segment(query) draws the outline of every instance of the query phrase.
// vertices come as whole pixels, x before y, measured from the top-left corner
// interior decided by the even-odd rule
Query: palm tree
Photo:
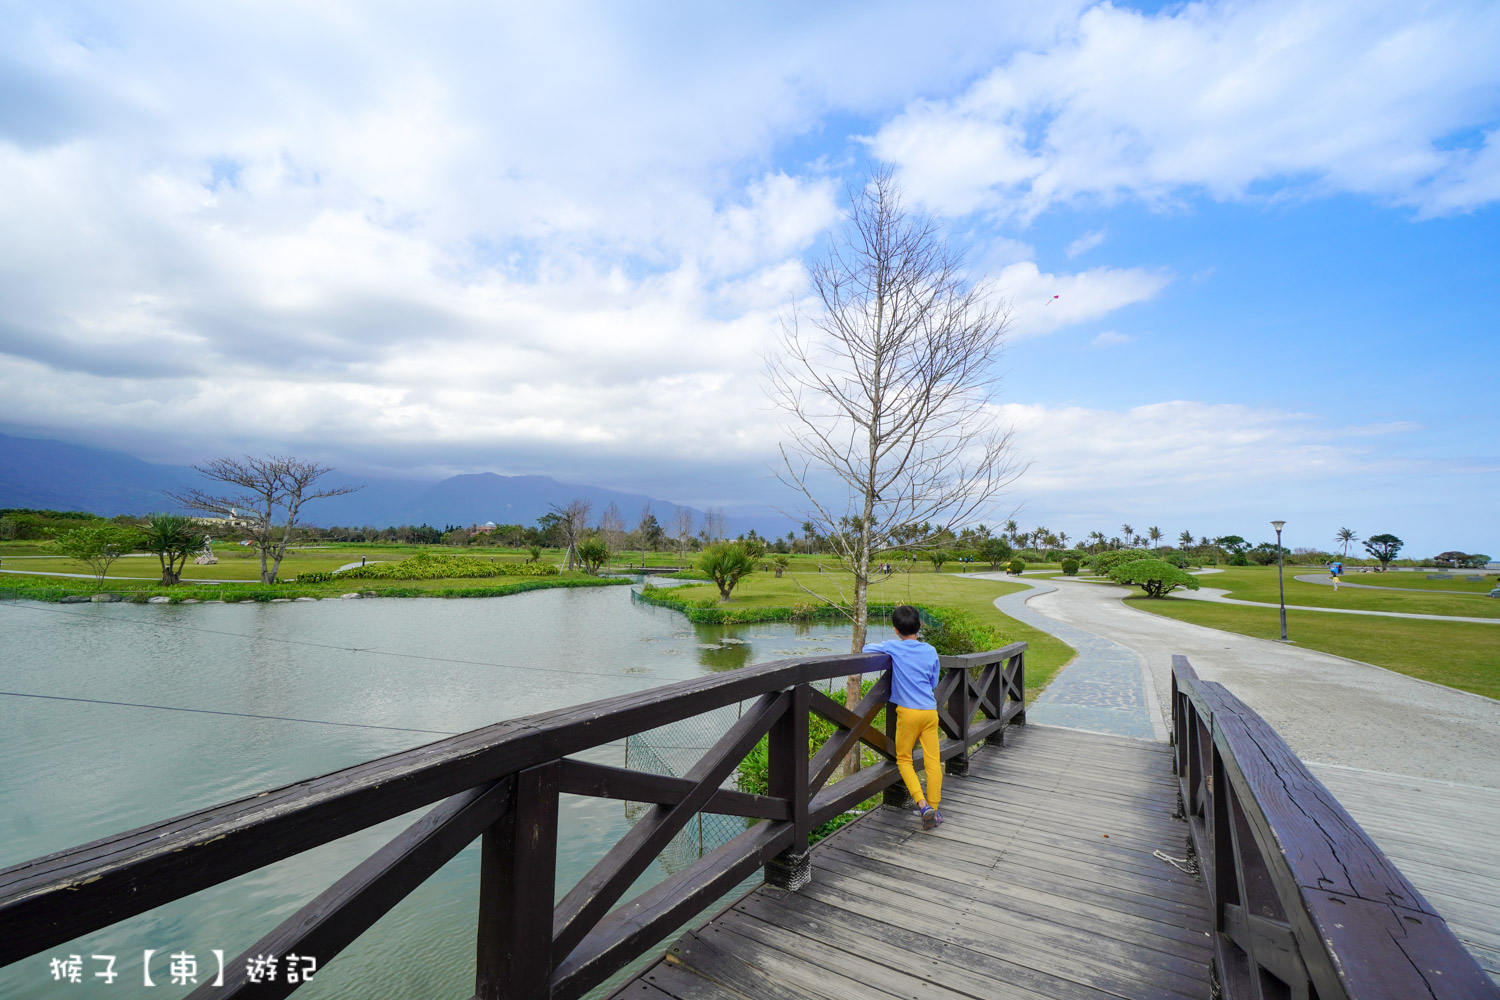
[[[1155,526],[1148,527],[1147,535],[1152,543],[1154,550],[1159,550],[1159,542],[1163,536],[1159,527]]]
[[[1193,536],[1191,531],[1184,530],[1178,537],[1179,545],[1185,550],[1193,545]]]
[[[1358,536],[1352,529],[1345,527],[1341,527],[1336,534],[1336,542],[1342,543],[1343,547],[1343,556],[1347,561],[1347,551],[1350,543],[1358,540]]]
[[[1122,524],[1122,533],[1124,537],[1124,543],[1126,547],[1130,547],[1134,539],[1134,534],[1133,527],[1128,524]]]
[[[1019,528],[1017,520],[1011,519],[1006,522],[1004,530],[1010,541],[1013,547],[1017,545]]]
[[[1066,532],[1059,532],[1057,535],[1060,547],[1066,548],[1069,536]]]

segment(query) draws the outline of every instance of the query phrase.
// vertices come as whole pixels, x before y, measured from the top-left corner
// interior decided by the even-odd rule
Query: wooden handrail
[[[8,964],[147,910],[420,808],[431,807],[426,815],[226,966],[223,987],[200,987],[192,997],[285,996],[301,984],[246,981],[246,961],[255,954],[316,954],[320,967],[475,838],[481,838],[476,997],[569,1000],[579,997],[761,865],[771,882],[795,889],[808,877],[807,843],[810,829],[899,781],[894,762],[894,712],[884,733],[870,729],[889,694],[889,658],[881,653],[782,660],[496,724],[311,779],[143,827],[0,870],[0,965]],[[942,658],[942,758],[960,774],[973,744],[1000,741],[1006,724],[1024,721],[1024,642],[986,653]],[[747,704],[739,719],[684,777],[650,774],[578,760],[570,755],[734,704]],[[558,797],[563,792],[654,804],[596,866],[554,906]],[[627,903],[618,902],[674,835],[699,812],[716,812],[764,821]],[[764,796],[722,788],[722,784],[761,738],[769,739],[770,788]],[[881,674],[868,696],[852,711],[817,691],[813,683],[856,673]],[[884,759],[832,784],[838,761],[862,744]],[[811,712],[842,730],[810,761],[806,733]]]
[[[1215,928],[1215,972],[1223,995],[1230,1000],[1274,995],[1325,1000],[1471,1000],[1500,997],[1499,990],[1432,907],[1388,859],[1264,719],[1221,685],[1201,680],[1185,657],[1173,656],[1173,738],[1182,809],[1210,898]],[[1268,977],[1281,984],[1279,991],[1266,992]]]

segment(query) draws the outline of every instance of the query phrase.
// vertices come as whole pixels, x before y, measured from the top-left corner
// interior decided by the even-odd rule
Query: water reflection
[[[460,732],[509,718],[783,657],[848,651],[849,629],[801,623],[694,627],[673,609],[634,604],[623,588],[539,591],[490,601],[393,600],[262,605],[1,605],[0,689],[46,698],[0,697],[0,736],[7,766],[0,770],[0,866],[426,743],[438,737],[408,729]],[[406,816],[52,949],[52,953],[131,955],[136,976],[143,948],[236,953],[378,848],[415,817]],[[471,846],[397,907],[302,992],[312,997],[465,996],[472,983],[477,848]],[[624,833],[628,824],[619,802],[569,797],[563,807],[558,862],[560,888],[569,889]],[[0,970],[0,998],[38,1000],[58,995],[43,954]],[[78,998],[131,995],[88,980],[67,990]],[[585,755],[601,763],[623,764],[623,741]],[[678,862],[667,857],[637,884],[642,889]],[[152,994],[167,1000],[187,991],[161,987]],[[712,743],[713,732],[689,740],[696,748]],[[682,846],[697,849],[696,825]],[[278,718],[205,714],[217,710]]]

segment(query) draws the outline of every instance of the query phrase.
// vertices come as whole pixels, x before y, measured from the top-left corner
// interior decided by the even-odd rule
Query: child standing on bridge
[[[944,820],[938,808],[941,797],[942,773],[935,694],[939,671],[938,655],[934,647],[916,638],[921,622],[916,608],[902,604],[893,610],[891,620],[898,639],[863,646],[863,651],[886,653],[892,660],[890,707],[894,707],[897,716],[896,751],[898,769],[912,798],[918,805],[924,829],[932,829]],[[925,796],[912,763],[914,748],[920,742],[923,751],[927,785]]]

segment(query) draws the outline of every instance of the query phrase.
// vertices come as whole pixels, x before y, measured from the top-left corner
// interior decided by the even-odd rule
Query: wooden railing
[[[300,983],[247,981],[246,963],[255,955],[312,954],[322,966],[464,847],[482,837],[475,997],[571,1000],[587,992],[763,865],[769,881],[794,889],[808,878],[808,831],[899,781],[894,762],[894,713],[882,733],[871,728],[889,693],[889,659],[882,653],[784,660],[501,723],[316,778],[127,832],[0,871],[0,965],[9,964],[147,910],[437,802],[427,814],[227,965],[223,987],[201,986],[191,997],[285,996]],[[1007,723],[1024,720],[1024,642],[987,653],[944,658],[939,693],[942,757],[960,773],[973,744],[1001,740]],[[601,765],[569,756],[735,703],[745,705],[741,716],[685,776],[673,777]],[[559,805],[561,792],[655,804],[554,907]],[[700,811],[762,820],[731,841],[623,905],[620,900],[666,845]],[[769,738],[769,793],[752,794],[721,787],[763,735]],[[882,674],[853,711],[822,693],[814,683],[853,673]],[[830,784],[842,760],[861,743],[885,759]],[[839,731],[809,760],[808,715],[829,719]]]
[[[1185,657],[1173,656],[1173,736],[1182,807],[1210,899],[1215,931],[1215,967],[1222,995],[1230,999],[1286,997],[1295,1000],[1450,1000],[1500,997],[1500,992],[1440,917],[1264,720],[1221,685],[1200,680]]]

